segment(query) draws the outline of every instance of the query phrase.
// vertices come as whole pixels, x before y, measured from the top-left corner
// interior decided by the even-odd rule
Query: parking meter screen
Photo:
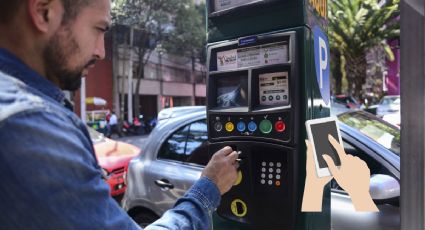
[[[274,73],[259,74],[259,97],[260,105],[274,105],[283,106],[289,104],[289,91],[288,72],[278,72]]]
[[[218,108],[244,107],[248,106],[248,81],[247,76],[230,76],[232,77],[221,78],[217,78],[216,84],[217,90],[216,94],[217,96],[216,104]]]

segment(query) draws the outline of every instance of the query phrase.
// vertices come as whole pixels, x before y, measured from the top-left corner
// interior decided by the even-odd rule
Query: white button
[[[265,180],[263,178],[261,181],[261,184],[265,184]]]
[[[279,161],[277,164],[277,167],[281,167],[281,163]]]
[[[269,164],[270,167],[273,167],[274,165],[273,161],[272,163],[271,161]]]
[[[265,174],[261,174],[261,178],[265,178],[267,176]]]
[[[266,166],[266,162],[262,162],[262,165],[263,167]]]
[[[280,175],[276,175],[276,179],[278,180],[282,177]]]
[[[266,168],[262,168],[261,170],[262,172],[266,172]]]
[[[273,172],[273,168],[269,168],[269,172],[272,173]]]
[[[270,179],[268,182],[269,185],[272,185],[273,183],[272,179],[271,181]]]
[[[281,169],[277,169],[276,171],[278,174],[281,173]]]
[[[273,178],[273,174],[269,174],[269,179],[272,179]]]

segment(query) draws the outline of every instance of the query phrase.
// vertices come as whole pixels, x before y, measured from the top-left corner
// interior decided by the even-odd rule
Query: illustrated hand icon
[[[323,157],[327,164],[330,172],[337,182],[341,188],[343,188],[350,196],[355,207],[356,211],[363,211],[374,212],[379,211],[372,199],[369,192],[370,184],[370,171],[367,165],[364,161],[357,157],[350,155],[346,154],[342,146],[329,134],[328,138],[330,142],[338,153],[341,163],[341,165],[339,169],[335,166],[334,162],[330,156],[324,155]]]
[[[322,204],[323,192],[324,187],[332,178],[331,176],[325,177],[318,177],[316,172],[314,159],[313,155],[312,144],[307,140],[305,140],[307,146],[306,163],[306,177],[302,209],[303,212],[321,212],[322,208]]]

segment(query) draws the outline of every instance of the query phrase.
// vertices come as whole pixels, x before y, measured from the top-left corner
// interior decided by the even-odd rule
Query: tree
[[[140,111],[139,105],[140,101],[139,92],[141,79],[143,79],[145,67],[149,60],[151,54],[157,46],[159,44],[166,39],[166,36],[174,29],[175,19],[178,13],[190,5],[190,0],[112,0],[112,14],[114,24],[125,25],[135,29],[135,31],[139,31],[139,33],[135,32],[133,48],[138,57],[138,66],[135,77],[136,79],[136,85],[134,95],[134,115],[139,117]]]
[[[340,60],[345,60],[345,68],[348,85],[348,94],[354,94],[355,98],[360,98],[362,87],[365,82],[367,65],[366,58],[366,52],[373,47],[380,47],[384,49],[389,60],[393,60],[394,56],[387,42],[390,39],[398,38],[400,33],[399,21],[397,17],[400,13],[398,8],[399,0],[330,0],[329,5],[329,35],[331,46],[331,50],[337,50],[341,53],[335,55],[340,55]]]
[[[203,63],[206,59],[205,47],[206,43],[206,7],[204,2],[198,5],[191,3],[184,8],[180,9],[175,19],[175,29],[171,32],[171,36],[165,41],[164,46],[168,53],[181,55],[192,58],[192,70],[194,70],[195,64],[196,59],[198,59]]]

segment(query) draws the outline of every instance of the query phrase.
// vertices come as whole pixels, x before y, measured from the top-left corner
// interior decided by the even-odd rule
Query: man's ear
[[[64,10],[61,8],[61,4],[59,0],[28,0],[28,12],[30,20],[36,30],[40,32],[45,33],[49,32],[49,29],[53,27],[58,26],[61,21],[61,17]]]

